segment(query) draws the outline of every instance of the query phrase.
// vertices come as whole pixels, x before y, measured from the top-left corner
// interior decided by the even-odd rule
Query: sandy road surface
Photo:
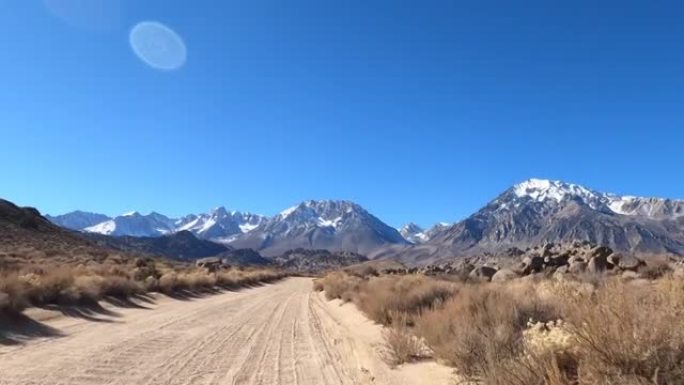
[[[380,329],[366,320],[353,308],[324,300],[319,293],[312,292],[311,279],[291,278],[276,284],[189,300],[178,300],[161,297],[152,304],[143,304],[146,308],[107,308],[104,312],[46,319],[41,324],[59,336],[33,338],[16,345],[0,345],[0,385],[90,385],[113,384],[127,385],[162,384],[288,384],[314,385],[337,384],[387,384],[448,383],[449,371],[435,364],[424,363],[391,370],[379,359]]]

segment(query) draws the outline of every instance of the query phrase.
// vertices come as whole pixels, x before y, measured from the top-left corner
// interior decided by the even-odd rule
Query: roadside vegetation
[[[315,282],[315,289],[325,291],[326,298],[352,302],[371,319],[385,326],[385,336],[391,364],[400,364],[429,356],[455,368],[464,382],[491,385],[572,385],[618,384],[633,385],[665,385],[684,384],[684,280],[670,274],[656,274],[657,279],[628,280],[618,277],[579,276],[562,280],[536,277],[499,282],[449,281],[417,274],[391,275],[368,275],[334,272]]]
[[[161,292],[171,295],[220,289],[234,289],[276,280],[283,277],[282,273],[273,270],[261,268],[228,268],[212,272],[187,263],[181,263],[163,259],[140,257],[136,258],[114,252],[88,250],[82,253],[72,250],[66,256],[62,250],[48,251],[24,248],[0,253],[0,312],[19,312],[28,307],[52,304],[62,304],[66,305],[85,304],[111,297],[120,299],[132,297],[150,292]]]

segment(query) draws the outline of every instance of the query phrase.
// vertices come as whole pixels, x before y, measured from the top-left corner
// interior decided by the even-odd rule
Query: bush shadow
[[[29,339],[52,337],[60,337],[64,335],[58,330],[28,317],[20,313],[5,313],[0,315],[0,345],[18,345]]]

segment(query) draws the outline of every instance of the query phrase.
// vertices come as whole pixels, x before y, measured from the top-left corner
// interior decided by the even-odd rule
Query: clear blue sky
[[[79,209],[115,214],[133,209],[178,215],[222,205],[271,215],[303,199],[351,199],[396,227],[410,220],[423,225],[464,218],[510,185],[531,177],[559,179],[617,193],[683,198],[684,86],[684,5],[679,1],[413,1],[239,0],[227,1],[109,0],[5,0],[0,3],[0,158],[2,169],[0,196],[54,214]],[[187,63],[176,71],[157,71],[136,58],[127,40],[132,26],[143,20],[160,21],[177,32],[187,45]],[[112,7],[105,14],[68,13],[70,4],[98,1]]]

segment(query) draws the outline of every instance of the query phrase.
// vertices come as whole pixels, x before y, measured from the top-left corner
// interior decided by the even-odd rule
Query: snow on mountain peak
[[[593,198],[599,197],[600,195],[582,186],[563,182],[541,179],[535,179],[533,178],[514,186],[513,191],[518,198],[528,197],[536,201],[541,202],[550,199],[560,202],[567,197],[580,197],[586,200]]]
[[[412,222],[409,222],[400,228],[399,230],[404,236],[403,231],[407,234],[413,234],[418,233],[424,231],[424,229]]]
[[[286,209],[279,213],[279,216],[284,219],[286,218],[295,211],[296,211],[299,206],[300,205],[296,205]]]
[[[559,203],[566,199],[581,201],[592,209],[612,212],[620,215],[641,216],[653,218],[661,218],[668,217],[675,218],[684,216],[684,201],[632,196],[623,196],[610,193],[603,193],[592,190],[579,185],[558,181],[539,179],[531,179],[514,186],[510,190],[516,199],[523,198],[538,202],[553,201]],[[506,201],[498,201],[500,209],[505,210],[511,207],[518,207],[520,202],[511,205]]]
[[[424,229],[414,223],[410,222],[402,227],[398,230],[402,237],[413,244],[417,244],[422,243],[428,240],[428,236]]]

